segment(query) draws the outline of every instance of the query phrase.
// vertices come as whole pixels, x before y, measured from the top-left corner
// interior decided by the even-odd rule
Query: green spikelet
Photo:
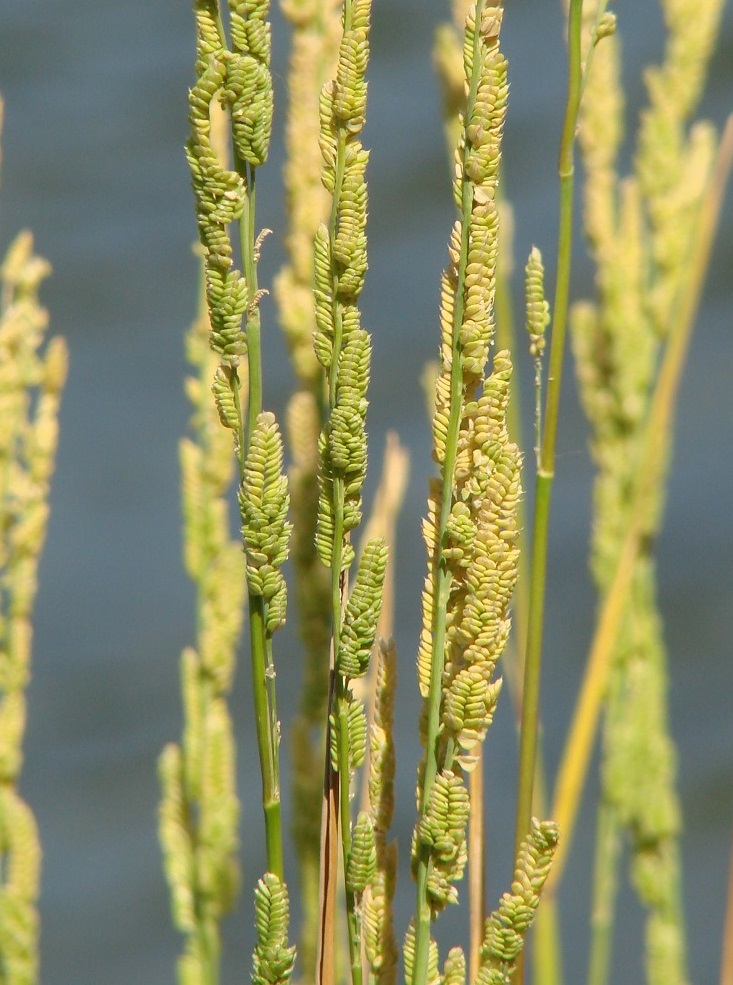
[[[348,745],[348,760],[350,772],[358,768],[363,764],[366,755],[367,737],[367,722],[364,707],[361,701],[352,697],[345,701],[345,710],[343,714],[331,714],[330,718],[331,750],[331,761],[334,771],[339,772],[339,736],[345,729],[345,740]]]
[[[314,334],[313,341],[316,356],[323,369],[330,370],[333,350],[334,320],[331,263],[330,259],[328,227],[322,222],[317,229],[314,246],[314,284],[315,314],[318,331]]]
[[[355,584],[346,607],[339,650],[338,672],[350,678],[363,676],[367,671],[377,629],[382,598],[382,592],[388,556],[387,548],[383,540],[377,539],[368,543],[359,564]]]
[[[366,887],[372,880],[376,866],[376,848],[373,824],[369,815],[365,812],[361,812],[358,817],[353,829],[351,847],[347,864],[345,879],[345,884],[348,891],[359,894],[363,893]]]
[[[261,595],[268,602],[284,593],[284,579],[279,569],[288,555],[288,539],[291,527],[287,519],[289,500],[286,478],[282,472],[283,462],[282,439],[273,414],[264,412],[259,415],[253,432],[247,457],[239,497],[243,537],[247,567],[247,580],[249,591],[255,595]]]
[[[240,415],[235,398],[235,393],[239,388],[239,380],[232,377],[231,370],[223,363],[217,368],[212,385],[212,390],[219,419],[223,427],[236,432],[240,425]]]
[[[542,822],[532,819],[531,829],[519,852],[511,892],[503,895],[499,906],[486,921],[484,939],[480,954],[480,968],[476,985],[509,985],[516,960],[524,945],[524,938],[537,908],[542,890],[550,871],[554,851],[558,841],[558,827],[551,821]]]
[[[295,946],[287,946],[289,926],[289,901],[286,887],[274,873],[267,873],[259,881],[255,891],[255,918],[257,930],[257,944],[254,952],[252,980],[253,985],[283,985],[290,980],[295,960]]]

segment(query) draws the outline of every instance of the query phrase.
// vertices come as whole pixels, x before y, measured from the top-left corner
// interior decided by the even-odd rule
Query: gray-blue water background
[[[184,146],[194,32],[188,3],[96,0],[3,0],[0,4],[0,88],[6,99],[0,242],[29,225],[55,272],[43,292],[56,331],[68,339],[71,357],[48,542],[41,569],[23,791],[37,814],[44,846],[42,956],[44,985],[170,985],[180,941],[171,928],[156,836],[156,757],[165,742],[180,736],[178,661],[181,648],[193,640],[192,589],[182,572],[177,443],[187,426],[182,338],[195,309],[194,222]],[[683,845],[692,978],[700,985],[716,981],[733,808],[733,732],[731,715],[733,411],[732,401],[733,215],[728,204],[680,400],[675,459],[659,556],[662,606],[672,669],[671,721],[680,749],[681,787],[686,823]],[[402,856],[408,855],[417,749],[414,666],[423,560],[419,531],[429,466],[429,437],[418,380],[423,363],[436,355],[438,281],[453,213],[431,54],[432,32],[449,5],[438,0],[375,0],[369,110],[370,270],[363,298],[366,324],[375,336],[370,430],[373,463],[380,459],[387,427],[396,427],[413,455],[412,481],[399,531],[397,640],[400,654],[399,833]],[[557,203],[555,164],[565,82],[560,2],[508,4],[504,43],[511,62],[511,104],[505,151],[506,186],[516,208],[516,250],[520,259],[534,242],[553,257]],[[586,573],[590,483],[586,436],[568,373],[553,513],[543,706],[548,761],[555,767],[592,628],[595,598]],[[240,905],[228,924],[224,983],[248,980],[253,931],[250,889],[263,868],[258,779],[246,673],[239,672],[234,698],[243,804],[244,884]],[[488,741],[489,896],[492,903],[508,881],[516,749],[506,706]],[[584,980],[593,817],[586,809],[563,895],[568,983]],[[275,17],[275,80],[278,115],[272,161],[260,178],[259,223],[277,230],[263,251],[262,280],[267,285],[282,259],[281,131],[287,44],[280,19]],[[651,0],[618,3],[633,100],[640,98],[639,63],[660,56],[660,15]],[[720,124],[733,102],[733,20],[729,7],[703,111]],[[269,301],[265,301],[267,403],[281,413],[291,380]],[[641,983],[639,921],[629,896],[624,896],[615,982]],[[277,646],[284,725],[297,697],[301,670],[293,635]],[[407,877],[400,888],[400,934],[413,897]],[[578,261],[575,294],[591,291],[589,269]],[[446,939],[460,939],[460,916],[443,918]]]

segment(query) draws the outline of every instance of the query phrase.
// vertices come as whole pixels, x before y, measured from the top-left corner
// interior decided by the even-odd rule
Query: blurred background
[[[67,337],[71,357],[47,545],[41,567],[23,793],[37,814],[43,843],[42,978],[44,985],[173,985],[180,942],[172,928],[156,833],[157,757],[164,743],[180,736],[179,652],[193,637],[192,590],[182,570],[177,442],[187,427],[182,340],[197,303],[193,208],[183,147],[194,50],[190,4],[163,0],[2,0],[0,7],[0,90],[6,99],[0,226],[2,250],[21,227],[30,227],[55,272],[42,291],[54,332]],[[729,194],[680,400],[673,471],[659,556],[660,593],[671,666],[671,723],[676,738],[686,827],[683,844],[691,977],[699,985],[716,981],[733,817],[733,717],[731,710],[733,615],[733,455],[733,335],[733,195]],[[414,669],[424,559],[419,531],[429,471],[429,433],[418,381],[423,364],[436,356],[438,281],[453,213],[437,89],[431,67],[433,29],[449,12],[444,0],[375,0],[367,144],[370,149],[370,271],[363,297],[364,323],[375,336],[370,418],[373,490],[387,428],[396,428],[412,454],[412,478],[399,530],[397,643],[400,663],[397,833],[406,859],[414,809],[417,703]],[[533,242],[544,250],[551,284],[557,208],[556,158],[566,84],[561,3],[508,3],[504,34],[512,88],[504,158],[507,189],[516,211],[515,250],[520,265]],[[549,768],[557,763],[593,624],[595,598],[586,567],[592,472],[570,370],[564,400],[553,511],[542,706]],[[254,934],[250,890],[263,868],[259,779],[246,674],[239,672],[232,706],[238,732],[244,879],[240,906],[228,921],[224,982],[248,981]],[[487,743],[489,899],[492,906],[510,878],[516,744],[506,700]],[[259,224],[276,230],[265,246],[260,283],[268,284],[282,262],[282,139],[287,33],[275,11],[276,135],[270,162],[258,182]],[[585,971],[593,819],[590,790],[562,895],[567,982],[581,981]],[[660,13],[651,0],[617,4],[632,108],[643,95],[639,66],[661,56]],[[720,125],[733,105],[733,11],[729,5],[702,112]],[[270,300],[263,304],[266,332],[266,404],[280,414],[292,383]],[[630,895],[621,909],[615,982],[641,983],[641,930]],[[278,641],[279,696],[288,758],[288,716],[296,701],[301,671],[293,633]],[[401,937],[413,904],[413,887],[406,874],[398,891]],[[581,243],[575,270],[575,297],[593,290]],[[460,913],[442,918],[440,940],[460,941]],[[519,368],[527,380],[532,370],[527,356]]]

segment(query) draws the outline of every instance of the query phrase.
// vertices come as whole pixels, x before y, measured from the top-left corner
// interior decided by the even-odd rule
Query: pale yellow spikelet
[[[453,947],[449,953],[444,964],[443,985],[465,985],[466,981],[466,962],[463,950],[459,947]]]

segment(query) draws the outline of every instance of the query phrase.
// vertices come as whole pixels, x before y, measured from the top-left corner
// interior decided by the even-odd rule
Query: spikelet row
[[[249,592],[254,595],[261,595],[268,604],[268,616],[277,621],[267,631],[274,631],[284,614],[286,587],[280,568],[287,556],[289,534],[291,526],[287,519],[289,500],[287,481],[283,473],[283,449],[281,436],[273,414],[265,411],[258,416],[252,433],[239,494],[239,499]]]

